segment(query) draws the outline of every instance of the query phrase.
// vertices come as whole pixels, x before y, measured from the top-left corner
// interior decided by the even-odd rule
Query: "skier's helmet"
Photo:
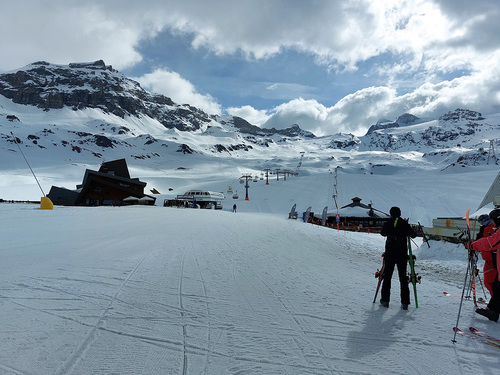
[[[390,215],[392,218],[396,218],[401,216],[401,211],[399,207],[395,206],[390,208]]]
[[[500,226],[500,208],[496,208],[490,212],[489,217],[494,221],[496,226]]]

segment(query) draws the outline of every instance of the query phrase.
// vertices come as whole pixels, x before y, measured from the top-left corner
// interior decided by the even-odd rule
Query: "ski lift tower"
[[[280,169],[278,168],[276,169],[277,181],[279,181],[279,173]]]
[[[303,150],[301,153],[300,151],[300,157],[298,165],[296,169],[296,173],[298,174],[299,170],[302,165],[303,158],[305,153]]]
[[[338,192],[337,187],[338,183],[337,178],[337,171],[339,167],[338,166],[335,168],[335,172],[334,179],[335,179],[334,184],[334,190],[332,196],[335,205],[336,211],[336,217],[337,229],[339,230],[340,219],[339,210],[337,202]]]
[[[284,171],[283,169],[284,181],[286,181],[287,173],[289,176],[290,170],[286,169]]]
[[[496,165],[498,162],[497,158],[495,154],[494,145],[494,140],[492,139],[488,141],[490,142],[490,143],[489,152],[488,150],[488,155],[487,164],[489,164],[490,158],[491,155],[492,160],[493,158]]]
[[[252,179],[252,175],[250,174],[246,174],[239,178],[241,179],[245,179],[245,190],[246,188],[245,200],[249,200],[248,194],[248,190],[249,186],[248,182],[249,178],[250,180]]]
[[[267,168],[265,169],[264,169],[266,176],[266,185],[269,185],[269,171],[270,173],[271,169]]]

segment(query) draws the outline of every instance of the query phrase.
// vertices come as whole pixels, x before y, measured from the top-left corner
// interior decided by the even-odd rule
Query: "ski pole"
[[[470,262],[468,262],[468,264],[464,282],[464,284],[461,297],[457,319],[455,327],[459,328],[458,327],[458,325],[462,307],[465,290],[467,284],[467,280],[469,275],[470,266]],[[457,332],[455,331],[452,341],[454,343],[456,343],[456,334]]]
[[[465,290],[467,283],[467,279],[471,270],[472,252],[470,249],[471,245],[469,214],[470,210],[467,210],[466,215],[467,231],[466,231],[469,254],[467,269],[465,278],[464,282],[464,286],[462,292],[461,298],[457,320],[455,327],[458,328],[458,325],[462,307]],[[456,332],[455,330],[454,335],[452,342],[456,344],[456,338],[457,330]],[[474,294],[474,296],[474,301],[476,305],[475,296]]]

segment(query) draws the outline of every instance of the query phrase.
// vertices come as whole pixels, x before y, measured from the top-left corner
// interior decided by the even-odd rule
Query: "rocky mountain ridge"
[[[409,113],[401,115],[394,121],[382,120],[371,126],[365,135],[337,134],[318,138],[296,124],[281,130],[260,128],[239,117],[210,115],[188,104],[179,105],[167,97],[147,92],[136,83],[100,60],[89,63],[74,63],[67,65],[56,65],[40,61],[18,70],[0,74],[0,133],[0,150],[13,151],[10,130],[14,128],[20,144],[42,150],[53,150],[61,147],[79,155],[81,160],[88,158],[108,159],[114,156],[128,155],[136,160],[161,159],[167,148],[184,154],[217,155],[233,158],[262,159],[274,154],[271,159],[279,162],[306,152],[315,160],[327,160],[328,166],[332,162],[352,165],[352,156],[339,156],[339,152],[376,153],[384,152],[387,160],[380,160],[379,154],[370,154],[369,159],[377,160],[376,165],[386,165],[400,160],[393,155],[404,153],[416,153],[425,163],[444,166],[485,164],[487,159],[487,148],[491,138],[499,148],[500,119],[498,115],[488,116],[466,109],[456,109],[432,120],[419,118]],[[362,165],[375,165],[373,161],[361,161]],[[52,118],[63,115],[67,117],[56,121]],[[29,118],[37,118],[36,124]]]
[[[38,61],[16,71],[0,74],[0,94],[10,99],[15,103],[34,106],[46,111],[68,107],[77,110],[88,108],[96,108],[123,118],[127,115],[134,116],[147,116],[157,120],[168,129],[174,128],[183,131],[205,130],[216,118],[195,107],[187,104],[181,105],[176,104],[168,97],[158,94],[152,94],[141,88],[139,83],[128,78],[99,59],[98,61],[86,63],[71,63],[67,66],[51,64],[45,61]],[[301,130],[299,126],[295,124],[291,128],[282,130],[270,129],[262,129],[250,124],[242,118],[233,117],[226,121],[244,133],[264,135],[279,134],[290,136],[296,136],[315,137],[312,133]]]

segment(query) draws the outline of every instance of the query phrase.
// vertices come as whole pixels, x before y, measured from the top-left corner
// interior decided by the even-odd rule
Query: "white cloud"
[[[477,44],[484,50],[484,44],[493,43],[498,47],[498,37],[471,39],[470,35],[479,36],[483,26],[486,31],[498,30],[496,18],[477,12],[484,10],[474,2],[462,2],[461,6],[469,10],[467,22],[457,23],[455,19],[464,20],[463,16],[429,0],[390,1],[384,0],[336,1],[316,2],[313,7],[307,2],[273,1],[263,0],[243,1],[225,0],[180,2],[176,0],[143,0],[139,9],[137,2],[129,0],[87,1],[83,2],[55,0],[49,3],[41,0],[28,0],[2,4],[0,28],[8,43],[6,53],[16,50],[16,54],[8,53],[3,65],[18,66],[21,59],[26,64],[46,55],[49,60],[62,59],[66,62],[82,59],[100,58],[121,69],[137,63],[142,57],[136,52],[141,39],[153,37],[161,30],[168,29],[189,35],[194,48],[204,47],[220,55],[241,51],[252,59],[262,59],[290,48],[312,54],[319,63],[343,70],[356,70],[358,63],[384,53],[404,54],[419,62],[424,52],[428,68],[444,69],[449,65],[440,63],[439,56],[458,56],[453,60],[459,64],[468,63],[464,50]]]
[[[8,70],[17,68],[39,60],[44,60],[59,64],[66,64],[70,62],[91,61],[101,59],[119,69],[131,66],[142,60],[141,56],[135,48],[140,39],[142,31],[141,26],[104,12],[96,2],[79,3],[74,1],[28,1],[23,1],[3,3],[0,15],[0,33],[2,37],[2,58],[0,64],[0,70]]]
[[[281,105],[273,109],[271,117],[263,124],[263,127],[287,128],[294,124],[298,124],[303,129],[308,130],[319,136],[344,132],[354,133],[359,135],[365,132],[371,121],[375,122],[383,115],[394,96],[395,92],[391,89],[380,87],[371,87],[346,96],[332,107],[326,107],[315,100],[311,100],[297,99]]]
[[[324,125],[328,115],[328,110],[321,104],[314,100],[306,100],[299,98],[280,105],[274,108],[271,117],[261,126],[267,128],[275,128],[280,129],[289,127],[296,123],[304,129],[316,129],[322,125]]]
[[[500,92],[500,55],[494,68],[481,71],[473,72],[471,75],[460,77],[447,81],[442,81],[434,84],[428,83],[422,85],[410,93],[395,98],[391,106],[395,110],[400,110],[404,108],[411,108],[412,113],[418,116],[437,116],[446,111],[457,108],[466,108],[479,111],[488,114],[498,111],[498,96]]]
[[[488,114],[498,110],[498,99],[500,95],[500,80],[491,77],[500,77],[500,55],[496,64],[490,63],[494,68],[487,71],[477,72],[470,75],[436,83],[426,82],[409,93],[398,95],[396,89],[388,87],[371,87],[362,89],[346,96],[329,108],[314,100],[295,99],[265,112],[264,121],[258,124],[263,127],[287,128],[294,124],[298,124],[303,129],[311,131],[318,136],[346,132],[363,135],[369,126],[375,124],[379,119],[384,118],[395,120],[404,113],[411,113],[419,117],[428,118],[436,118],[450,110],[457,108],[467,108]],[[252,113],[253,108],[247,106],[239,115],[250,121],[245,115]]]
[[[143,88],[145,88],[152,92],[164,95],[171,98],[175,102],[179,104],[189,104],[205,111],[210,114],[221,114],[221,107],[214,99],[214,98],[207,94],[201,94],[197,92],[195,87],[188,81],[180,76],[178,73],[169,71],[164,69],[157,69],[153,72],[133,79],[139,82]]]
[[[253,125],[261,126],[268,120],[270,116],[267,110],[258,110],[248,105],[239,108],[233,107],[227,108],[226,111],[229,115],[240,117],[244,119]]]

